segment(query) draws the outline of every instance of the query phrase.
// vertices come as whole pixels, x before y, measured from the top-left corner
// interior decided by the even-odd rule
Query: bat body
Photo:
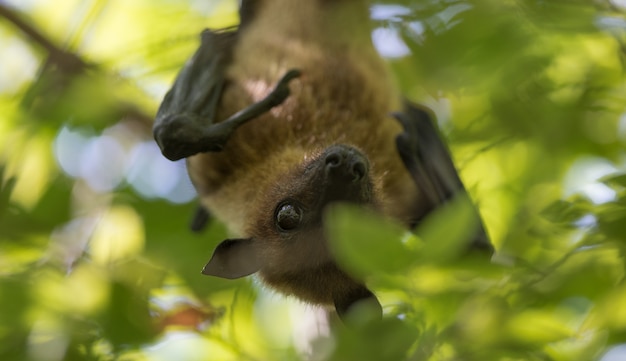
[[[218,246],[202,273],[227,278],[237,278],[257,272],[266,283],[281,292],[314,304],[333,305],[341,315],[360,300],[377,300],[361,281],[353,279],[341,270],[332,259],[324,232],[324,211],[329,204],[344,202],[359,204],[412,228],[428,213],[455,195],[465,191],[450,158],[426,112],[404,103],[389,71],[371,43],[368,8],[365,0],[243,0],[241,8],[241,25],[235,30],[203,33],[201,46],[179,75],[160,108],[154,128],[155,137],[165,155],[171,159],[186,158],[191,179],[198,192],[203,207],[214,217],[224,222],[237,238],[226,240]],[[475,246],[490,249],[481,223],[468,233]]]

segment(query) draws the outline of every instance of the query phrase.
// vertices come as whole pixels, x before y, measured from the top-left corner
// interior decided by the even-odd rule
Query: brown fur
[[[267,95],[283,74],[294,68],[302,70],[302,76],[290,83],[291,94],[283,104],[238,129],[222,152],[199,154],[188,159],[189,171],[204,205],[237,236],[263,242],[263,258],[269,266],[261,270],[261,276],[278,290],[314,303],[331,303],[338,293],[353,291],[361,286],[337,269],[328,256],[321,228],[304,236],[307,240],[297,242],[307,249],[289,248],[273,227],[273,213],[277,202],[298,187],[298,175],[304,165],[317,157],[326,148],[335,144],[347,144],[359,149],[368,157],[371,167],[369,176],[373,186],[377,206],[384,215],[408,225],[418,213],[419,196],[415,184],[402,163],[395,146],[395,137],[403,130],[389,114],[402,108],[401,98],[383,61],[376,53],[370,39],[367,8],[362,0],[320,1],[263,0],[256,9],[254,18],[243,30],[235,50],[233,63],[228,70],[229,82],[223,94],[217,116],[222,120]],[[308,196],[315,197],[315,190],[310,190]]]

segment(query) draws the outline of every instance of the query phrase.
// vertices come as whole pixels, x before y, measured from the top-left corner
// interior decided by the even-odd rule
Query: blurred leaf
[[[541,213],[541,215],[551,222],[563,224],[571,224],[578,220],[588,213],[590,209],[589,205],[581,201],[573,202],[562,200],[557,200],[545,208]]]
[[[30,286],[28,277],[24,275],[15,275],[11,277],[0,277],[0,308],[3,312],[0,312],[0,359],[7,360],[14,360],[22,359],[26,350],[25,345],[30,326],[27,322],[27,314],[30,310],[31,299],[29,287]]]
[[[617,239],[622,241],[626,241],[626,198],[621,198],[616,201],[607,203],[599,207],[596,214],[598,221],[598,226],[601,231],[602,232],[609,237]]]
[[[552,342],[572,336],[572,330],[561,320],[555,319],[550,312],[532,311],[526,311],[517,315],[508,322],[507,326],[507,331],[511,333],[513,337],[517,338],[524,343],[533,343],[540,344]]]
[[[325,215],[327,231],[330,236],[331,249],[340,263],[356,274],[361,277],[386,273],[396,274],[403,271],[416,260],[416,252],[403,242],[407,240],[405,231],[401,227],[384,220],[372,213],[350,205],[338,205],[332,207]]]
[[[623,189],[626,188],[626,174],[621,173],[619,174],[615,174],[605,177],[601,179],[601,182],[613,188],[615,188],[619,187]]]
[[[433,263],[446,263],[458,258],[458,256],[466,252],[478,229],[480,220],[478,218],[474,207],[469,198],[465,195],[457,195],[452,200],[436,209],[426,217],[419,225],[416,230],[416,234],[423,240],[424,246],[420,251],[420,263],[424,262]]]
[[[46,191],[32,210],[26,210],[20,207],[9,207],[4,209],[4,214],[0,216],[0,233],[4,237],[15,240],[19,239],[22,240],[25,236],[52,232],[54,228],[62,224],[71,218],[70,214],[71,190],[67,181],[61,178],[57,178],[50,184],[48,184]]]
[[[135,346],[150,341],[156,335],[157,329],[153,324],[150,316],[148,302],[147,294],[139,292],[130,286],[115,281],[112,285],[111,296],[107,310],[101,316],[99,322],[102,327],[103,336],[112,343],[116,349],[125,348],[131,346]]]
[[[5,179],[5,169],[4,165],[0,164],[0,220],[6,211],[9,206],[9,200],[16,181],[15,177],[9,177]]]
[[[337,343],[338,347],[334,352],[330,360],[402,360],[408,355],[410,347],[415,341],[418,335],[417,330],[402,321],[395,319],[384,319],[381,321],[376,321],[365,324],[355,329],[345,328],[338,336]]]

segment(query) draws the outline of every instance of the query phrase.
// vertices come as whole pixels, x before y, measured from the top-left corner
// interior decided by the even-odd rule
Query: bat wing
[[[404,112],[393,114],[404,127],[404,132],[397,136],[396,143],[399,154],[407,169],[415,181],[417,186],[428,202],[428,209],[433,210],[452,199],[456,195],[466,194],[465,188],[454,166],[452,159],[435,126],[430,112],[423,108],[407,103]],[[472,248],[493,250],[477,210],[474,208],[479,223],[472,244]]]
[[[158,110],[153,128],[154,137],[164,156],[171,160],[177,160],[202,152],[221,151],[235,129],[246,122],[259,116],[273,107],[282,103],[289,94],[288,82],[299,75],[300,71],[294,70],[287,72],[268,96],[244,109],[227,119],[217,123],[215,117],[222,94],[227,82],[226,71],[232,62],[233,52],[237,42],[239,32],[252,20],[258,4],[257,0],[242,0],[240,10],[241,24],[237,29],[233,28],[218,31],[206,30],[201,33],[201,45],[179,73],[172,87],[167,93]],[[204,228],[210,216],[206,209],[199,207],[191,224],[192,230],[198,231]]]
[[[172,87],[165,97],[158,110],[153,129],[155,138],[164,155],[171,160],[177,160],[199,152],[196,145],[204,134],[207,127],[214,123],[217,107],[226,82],[226,69],[231,62],[232,54],[237,37],[237,30],[217,31],[205,30],[201,35],[201,45],[193,56],[179,73]]]
[[[215,122],[216,111],[226,82],[226,69],[232,62],[233,51],[239,34],[253,19],[259,5],[259,0],[240,0],[240,26],[216,31],[206,29],[202,32],[200,47],[179,73],[172,88],[166,95],[158,110],[153,129],[154,136],[165,157],[171,160],[176,160],[207,151],[220,151],[232,132],[242,121],[218,127],[211,127]]]
[[[209,126],[214,122],[217,108],[225,83],[225,69],[231,63],[232,50],[236,41],[237,35],[236,30],[215,32],[210,30],[204,30],[201,35],[201,42],[200,46],[178,75],[172,87],[165,97],[158,110],[153,128],[154,136],[163,154],[170,160],[176,160],[197,153],[198,148],[197,144],[202,141],[200,137]],[[209,212],[203,207],[199,205],[191,225],[192,230],[198,232],[206,226],[209,218]]]

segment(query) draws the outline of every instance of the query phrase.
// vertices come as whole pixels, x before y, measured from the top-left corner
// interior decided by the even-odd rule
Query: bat
[[[340,202],[360,205],[413,229],[427,215],[456,196],[466,192],[429,111],[404,100],[384,60],[378,55],[371,41],[368,6],[366,0],[241,0],[240,25],[234,28],[203,31],[199,48],[182,69],[158,110],[153,129],[155,138],[164,156],[171,160],[186,159],[190,177],[198,193],[201,204],[191,227],[199,231],[210,218],[223,221],[234,236],[220,243],[202,272],[207,275],[234,279],[257,273],[270,288],[313,304],[333,307],[342,318],[356,305],[365,302],[382,311],[377,298],[362,281],[347,274],[333,259],[324,230],[324,213],[328,206]],[[492,252],[492,248],[476,209],[477,225],[468,231],[468,247]]]

